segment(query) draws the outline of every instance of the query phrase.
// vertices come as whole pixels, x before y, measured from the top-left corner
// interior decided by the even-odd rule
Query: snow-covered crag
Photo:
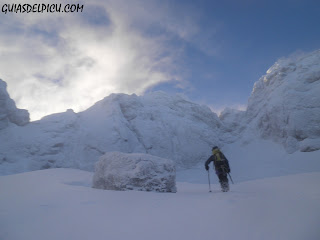
[[[310,54],[285,59],[281,59],[277,62],[268,70],[266,75],[259,79],[255,84],[250,98],[249,98],[246,116],[250,127],[254,127],[263,138],[270,138],[283,144],[287,151],[291,153],[298,150],[305,152],[319,150],[320,148],[320,49]]]
[[[20,109],[16,108],[15,102],[10,98],[8,93],[7,92],[7,85],[4,81],[0,79],[0,130],[6,128],[10,124],[15,124],[21,126],[26,125],[29,121],[30,120],[28,111],[23,109]]]
[[[224,140],[228,140],[232,134],[238,141],[249,142],[258,137],[265,139],[270,139],[283,145],[289,154],[298,151],[307,152],[320,150],[320,50],[311,53],[278,60],[255,84],[248,102],[248,106],[246,111],[239,111],[231,109],[225,109],[220,116],[224,126],[229,130],[224,134]],[[234,141],[233,137],[230,141]]]
[[[174,161],[153,156],[148,154],[136,153],[128,154],[117,152],[109,152],[100,157],[99,161],[95,165],[95,173],[93,177],[93,188],[112,190],[131,190],[146,191],[169,192],[176,192],[176,173]]]

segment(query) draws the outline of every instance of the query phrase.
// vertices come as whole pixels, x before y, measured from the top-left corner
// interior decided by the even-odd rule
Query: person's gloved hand
[[[208,172],[209,169],[209,166],[205,166],[205,168]]]

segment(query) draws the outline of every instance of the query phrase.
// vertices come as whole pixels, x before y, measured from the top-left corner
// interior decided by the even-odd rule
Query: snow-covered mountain
[[[236,142],[243,144],[253,142],[260,138],[272,140],[283,145],[289,153],[297,151],[315,151],[320,149],[320,50],[312,53],[293,58],[282,59],[275,63],[259,81],[255,83],[253,91],[249,99],[247,111],[239,111],[227,109],[219,117],[207,107],[189,101],[180,96],[170,96],[161,92],[150,93],[142,96],[119,94],[112,94],[85,111],[75,114],[71,109],[63,113],[50,115],[38,121],[28,123],[29,116],[26,110],[18,110],[6,91],[6,84],[0,80],[0,111],[1,115],[0,146],[0,175],[47,168],[64,167],[76,168],[92,171],[94,164],[102,154],[111,151],[146,153],[164,158],[172,159],[176,164],[177,168],[188,168],[204,162],[210,154],[211,147],[215,145],[222,147]]]
[[[281,59],[277,62],[268,70],[266,75],[261,78],[255,84],[251,96],[248,101],[247,118],[259,132],[262,137],[272,139],[283,144],[289,153],[298,150],[305,152],[319,150],[320,148],[320,49],[318,51],[293,58]]]
[[[249,142],[255,139],[254,135],[266,139],[271,139],[276,142],[281,143],[290,154],[296,151],[308,152],[315,151],[320,149],[320,50],[311,53],[278,60],[254,85],[251,95],[248,101],[248,106],[246,111],[239,111],[231,109],[226,109],[219,117],[230,130],[233,135],[240,135],[243,140]]]
[[[86,170],[93,170],[93,165],[102,154],[111,151],[117,151],[130,153],[135,152],[145,153],[174,160],[178,167],[189,167],[207,158],[213,145],[222,145],[222,125],[217,115],[207,107],[189,102],[178,96],[171,97],[161,92],[156,92],[140,97],[135,95],[113,94],[97,103],[86,111],[79,113],[75,113],[71,110],[45,117],[39,121],[32,122],[22,127],[13,124],[0,132],[0,138],[2,143],[0,147],[1,157],[1,174],[57,167],[68,167]]]

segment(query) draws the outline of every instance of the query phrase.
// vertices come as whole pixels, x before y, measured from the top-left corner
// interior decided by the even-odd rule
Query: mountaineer
[[[215,169],[215,171],[219,179],[219,183],[220,181],[222,191],[225,192],[229,191],[228,173],[230,173],[230,168],[229,163],[226,157],[225,156],[217,146],[216,146],[212,148],[212,154],[209,159],[205,162],[205,168],[208,172],[209,170],[209,166],[210,162],[213,162]]]

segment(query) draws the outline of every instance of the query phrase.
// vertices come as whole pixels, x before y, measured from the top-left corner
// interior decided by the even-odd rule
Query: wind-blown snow
[[[109,191],[90,188],[93,173],[78,170],[66,169],[51,169],[8,176],[0,176],[0,239],[11,240],[38,240],[75,239],[79,240],[96,239],[151,239],[155,240],[172,239],[192,240],[196,239],[207,240],[211,239],[222,240],[282,240],[286,239],[295,240],[317,240],[320,235],[319,225],[320,213],[320,189],[318,185],[320,178],[320,173],[302,174],[245,182],[231,186],[231,191],[227,193],[222,193],[218,184],[212,184],[213,193],[208,193],[208,184],[192,184],[179,182],[177,194],[133,191]],[[207,180],[206,171],[197,177]]]

